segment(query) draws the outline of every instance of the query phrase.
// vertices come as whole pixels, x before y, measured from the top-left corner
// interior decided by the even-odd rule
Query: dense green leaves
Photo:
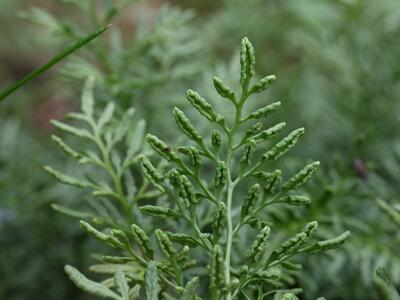
[[[279,134],[287,124],[283,122],[262,131],[263,123],[255,123],[248,129],[248,122],[267,118],[281,107],[280,102],[264,105],[243,117],[244,107],[251,94],[261,92],[274,80],[276,76],[267,76],[250,88],[252,78],[255,74],[255,51],[249,40],[244,38],[241,45],[240,62],[241,94],[239,98],[220,78],[214,77],[213,82],[218,94],[230,100],[234,110],[234,117],[221,115],[212,103],[190,89],[186,95],[189,104],[203,116],[213,128],[207,142],[200,133],[198,123],[192,122],[181,109],[174,107],[173,114],[177,127],[186,139],[183,145],[176,148],[155,135],[147,133],[146,140],[152,151],[137,155],[138,145],[145,134],[143,127],[137,129],[134,142],[129,140],[133,110],[128,108],[115,123],[114,106],[108,105],[97,119],[93,92],[94,82],[90,77],[86,82],[81,101],[81,113],[72,114],[73,119],[88,123],[89,130],[58,122],[54,123],[56,127],[79,138],[94,142],[100,152],[74,150],[59,138],[54,139],[64,152],[81,163],[92,164],[103,169],[110,179],[106,182],[91,179],[87,182],[65,175],[46,167],[49,173],[63,183],[93,190],[93,195],[107,200],[110,218],[100,218],[98,229],[83,220],[80,226],[95,239],[122,252],[120,256],[102,256],[102,261],[111,265],[113,271],[106,271],[104,265],[91,267],[99,272],[114,275],[105,282],[112,282],[121,299],[130,299],[131,292],[137,293],[136,287],[146,292],[147,299],[158,299],[161,294],[164,299],[200,299],[199,296],[214,300],[239,300],[241,296],[262,298],[265,292],[284,299],[296,299],[295,294],[287,293],[287,283],[294,283],[296,274],[301,268],[290,262],[293,256],[304,253],[315,253],[335,248],[343,244],[350,234],[347,232],[335,238],[321,241],[316,239],[317,221],[310,222],[299,232],[292,236],[278,230],[271,222],[266,208],[273,204],[303,205],[310,204],[310,197],[295,192],[303,187],[317,170],[319,162],[310,163],[283,183],[282,173],[279,169],[266,171],[266,161],[276,160],[293,148],[304,133],[304,128],[296,129],[277,143],[268,143],[267,150],[264,142]],[[138,161],[143,178],[129,172],[136,167]],[[142,186],[132,191],[130,184],[138,179]],[[81,216],[75,211],[57,208],[68,215]],[[272,241],[279,233],[287,239],[278,243]],[[75,282],[81,278],[88,292],[88,281],[82,277],[75,276]],[[97,220],[91,215],[81,214],[88,221]],[[247,193],[243,196],[238,187],[247,187]],[[115,293],[105,287],[104,293]],[[124,147],[120,146],[124,139],[128,140]],[[155,164],[157,154],[162,160]],[[113,201],[120,205],[120,210],[114,206]],[[116,214],[124,215],[121,221]]]
[[[206,13],[200,13],[193,24],[188,23],[189,15],[174,8],[162,9],[150,4],[140,3],[140,18],[136,18],[134,7],[130,20],[135,23],[135,34],[126,34],[123,15],[109,31],[102,42],[70,59],[61,71],[76,86],[70,90],[55,81],[38,95],[35,89],[21,94],[21,98],[39,98],[70,107],[69,99],[82,84],[86,87],[85,105],[71,105],[82,112],[69,114],[71,120],[65,120],[53,139],[70,161],[54,163],[42,139],[26,140],[26,136],[37,128],[11,133],[3,123],[2,153],[0,158],[3,207],[0,212],[0,227],[4,230],[2,247],[4,254],[0,273],[11,274],[1,282],[0,298],[10,298],[6,291],[11,287],[14,298],[39,294],[45,299],[60,289],[61,279],[51,272],[51,289],[45,289],[29,279],[41,268],[42,263],[54,265],[53,257],[74,262],[80,251],[57,251],[57,235],[48,234],[48,227],[53,230],[69,221],[63,218],[55,224],[49,216],[38,219],[46,212],[47,202],[56,201],[55,209],[65,215],[85,220],[100,232],[111,236],[111,229],[123,230],[130,240],[131,249],[111,249],[117,256],[107,257],[105,262],[123,265],[130,285],[144,297],[144,270],[148,260],[155,260],[159,269],[161,294],[168,299],[179,299],[190,280],[199,274],[199,287],[195,292],[207,299],[209,253],[215,243],[219,243],[226,255],[228,219],[218,212],[227,211],[228,186],[233,185],[231,209],[232,213],[231,284],[223,287],[225,293],[230,288],[233,293],[245,276],[253,273],[252,284],[264,279],[264,292],[249,284],[235,296],[246,299],[279,298],[292,293],[300,298],[315,299],[319,293],[331,299],[376,299],[372,278],[374,268],[384,266],[396,287],[400,279],[397,215],[399,161],[396,146],[399,109],[397,84],[399,80],[398,47],[392,37],[398,35],[398,1],[300,1],[233,1],[211,6],[207,2],[186,4]],[[66,5],[62,18],[32,9],[31,20],[44,24],[59,38],[77,40],[82,33],[103,23],[130,1],[106,1],[91,14],[92,3],[73,0]],[[301,230],[303,221],[319,219],[319,230],[299,250],[351,229],[352,237],[340,251],[332,251],[326,256],[297,255],[289,260],[305,264],[304,271],[294,273],[287,269],[288,261],[278,263],[270,260],[270,253]],[[252,101],[245,101],[240,120],[231,141],[234,146],[231,162],[227,159],[229,143],[227,134],[234,124],[236,105],[242,100],[241,86],[237,86],[239,58],[227,55],[241,34],[250,35],[264,57],[251,73],[250,67],[254,62],[248,40],[242,48],[242,64]],[[270,240],[259,263],[277,263],[276,268],[284,268],[280,284],[249,267],[247,275],[240,272],[244,255],[265,225],[271,228]],[[306,124],[307,135],[283,160],[260,163],[260,155],[269,150],[296,125]],[[1,51],[7,63],[2,66],[5,81],[23,66],[30,67],[30,54],[15,58],[20,43],[6,43]],[[179,164],[168,163],[142,143],[147,130],[158,135],[180,158]],[[193,109],[181,93],[190,86],[209,103],[220,121],[210,123]],[[158,227],[168,235],[179,257],[181,270],[165,259],[155,243],[154,231]],[[27,125],[31,115],[43,126],[42,103],[36,102],[34,111],[27,113],[20,103],[29,110],[29,100],[5,106],[6,120],[21,112]],[[54,167],[62,181],[73,186],[50,185],[52,177],[35,173],[36,158]],[[78,226],[65,229],[63,247],[80,247],[88,259],[83,239],[72,239],[70,233],[82,234]],[[320,159],[323,167],[308,180],[306,172],[295,183],[296,175],[312,157]],[[154,254],[151,258],[145,254],[130,228],[134,222],[143,231]],[[180,213],[180,217],[154,217],[138,209],[150,205]],[[254,184],[259,184],[261,191],[255,204],[246,210],[246,193]],[[25,29],[15,37],[28,41],[34,36],[41,44],[46,41]],[[136,122],[131,110],[123,118],[128,106],[134,105],[138,115],[146,117],[147,123]],[[16,1],[4,1],[1,5],[5,21]],[[193,25],[212,33],[203,41],[194,34]],[[190,181],[195,201],[190,202],[181,175]],[[186,120],[174,113],[178,127],[174,128],[174,117],[167,118],[175,105],[184,115]],[[283,114],[268,109],[277,99],[282,101]],[[100,275],[112,289],[114,265],[109,274]],[[137,153],[142,151],[150,165],[145,172]],[[271,70],[277,72],[282,80],[272,86],[275,76],[262,74]],[[285,287],[298,285],[304,288],[304,296]],[[40,235],[40,224],[44,224],[44,239],[31,239],[29,235]],[[87,77],[96,79],[93,91],[84,83]],[[8,141],[16,139],[26,147],[10,147]],[[205,76],[192,76],[195,68],[200,65]],[[13,261],[26,261],[26,268],[15,268]],[[221,56],[230,63],[227,67],[215,61]],[[97,252],[109,251],[92,242]],[[43,252],[41,244],[51,243],[52,247]],[[43,46],[47,53],[56,42]],[[24,288],[14,289],[15,283],[24,283]],[[288,123],[274,123],[283,116]],[[219,75],[211,82],[211,70]],[[23,246],[25,255],[14,248]],[[90,126],[91,117],[98,132]],[[385,199],[375,205],[375,198]],[[79,22],[68,20],[75,15]],[[65,292],[55,295],[61,300]],[[140,270],[132,272],[132,264]],[[270,87],[267,94],[258,94]],[[71,259],[62,257],[69,252]]]

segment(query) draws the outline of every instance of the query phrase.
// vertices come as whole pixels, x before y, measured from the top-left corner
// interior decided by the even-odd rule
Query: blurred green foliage
[[[83,79],[92,74],[97,79],[96,94],[103,104],[113,101],[120,110],[134,105],[139,116],[147,120],[149,130],[174,139],[174,127],[167,116],[174,105],[182,103],[186,87],[209,89],[209,83],[195,78],[210,78],[209,73],[216,73],[229,83],[238,68],[230,54],[242,36],[248,36],[259,51],[258,69],[261,74],[275,73],[282,78],[270,91],[269,98],[284,99],[283,113],[276,118],[289,120],[291,127],[303,125],[309,130],[295,154],[303,160],[289,161],[286,168],[292,171],[311,157],[321,160],[323,172],[307,192],[314,197],[308,219],[318,216],[326,221],[321,225],[326,235],[350,229],[353,236],[343,250],[328,254],[324,261],[308,259],[305,263],[308,276],[301,279],[306,292],[305,300],[322,294],[329,299],[377,299],[373,283],[373,272],[379,267],[386,267],[397,287],[400,283],[400,234],[376,203],[377,197],[395,205],[400,193],[399,126],[400,107],[400,44],[396,38],[400,31],[400,2],[396,0],[304,0],[282,1],[275,0],[173,1],[166,6],[164,1],[75,1],[3,0],[0,4],[0,33],[4,42],[0,43],[0,77],[2,86],[19,78],[66,44],[90,32],[99,25],[112,22],[113,26],[108,34],[65,62],[58,75],[53,71],[14,96],[1,106],[0,163],[0,299],[28,299],[36,295],[44,299],[79,299],[79,292],[65,278],[61,266],[67,262],[82,267],[86,266],[91,247],[75,224],[49,210],[51,202],[80,208],[81,195],[54,184],[42,170],[41,165],[54,163],[77,173],[76,167],[57,155],[48,142],[48,119],[58,118],[76,106]],[[296,231],[296,225],[286,226],[286,219],[307,214],[302,211],[272,212],[271,218],[290,233]],[[216,96],[210,89],[208,98]],[[225,64],[215,63],[222,58]]]

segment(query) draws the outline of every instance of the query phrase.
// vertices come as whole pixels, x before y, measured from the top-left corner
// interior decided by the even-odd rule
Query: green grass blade
[[[82,39],[78,41],[71,46],[52,58],[46,63],[23,78],[4,90],[4,91],[0,93],[0,102],[24,85],[37,77],[65,58],[91,41],[108,29],[110,25],[108,25],[101,28]]]

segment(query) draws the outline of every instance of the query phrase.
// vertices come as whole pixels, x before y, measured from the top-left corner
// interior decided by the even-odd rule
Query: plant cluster
[[[205,52],[202,46],[203,40],[193,23],[193,12],[166,5],[159,7],[144,2],[141,7],[140,1],[91,1],[82,3],[82,1],[70,1],[64,8],[75,9],[80,17],[75,20],[64,18],[58,18],[45,10],[36,7],[20,14],[25,18],[48,29],[51,33],[66,40],[78,41],[88,28],[98,29],[103,24],[110,24],[114,18],[119,17],[118,23],[113,25],[108,35],[104,35],[94,46],[88,45],[80,54],[67,61],[60,72],[66,78],[78,82],[90,76],[95,78],[98,85],[98,98],[103,101],[118,100],[120,106],[128,108],[134,103],[137,110],[151,122],[153,112],[159,104],[153,104],[153,99],[161,95],[165,97],[176,97],[176,90],[184,83],[204,69],[207,64]],[[135,30],[133,34],[124,32],[125,22],[131,22]],[[145,17],[139,16],[135,9],[142,10]],[[131,37],[125,38],[128,33]]]
[[[106,171],[108,182],[87,174],[88,180],[76,179],[46,166],[47,171],[61,183],[93,190],[97,208],[102,207],[95,216],[55,205],[60,212],[83,219],[80,225],[89,235],[109,246],[120,250],[118,255],[98,256],[101,263],[91,269],[112,275],[100,283],[90,280],[73,267],[67,266],[66,271],[77,286],[92,294],[113,299],[136,299],[145,289],[148,299],[157,299],[159,294],[165,299],[226,299],[275,297],[279,299],[294,299],[301,289],[289,287],[302,267],[292,260],[296,255],[318,253],[338,247],[349,237],[349,231],[329,240],[319,240],[317,235],[318,221],[311,221],[295,234],[280,241],[275,238],[278,234],[268,219],[268,208],[273,205],[302,206],[310,203],[310,198],[297,192],[310,178],[318,168],[320,162],[312,162],[284,181],[281,170],[272,168],[272,164],[294,147],[304,133],[304,128],[298,128],[279,141],[272,144],[273,139],[286,127],[284,121],[264,129],[260,120],[275,112],[281,105],[280,101],[266,105],[252,112],[246,112],[246,105],[251,95],[264,91],[275,79],[274,75],[264,77],[252,84],[255,73],[255,57],[253,45],[244,37],[240,52],[240,96],[217,77],[213,78],[214,87],[220,96],[234,107],[233,118],[216,112],[211,104],[196,92],[188,89],[186,98],[196,111],[215,127],[208,139],[204,138],[182,110],[174,107],[173,114],[178,128],[188,139],[186,145],[173,148],[154,135],[147,134],[146,139],[153,152],[147,155],[138,155],[143,127],[134,139],[128,125],[133,111],[128,110],[120,122],[113,124],[113,105],[109,104],[96,120],[94,114],[93,81],[88,79],[82,98],[81,113],[72,113],[69,117],[88,123],[89,131],[56,121],[52,122],[57,128],[95,143],[98,154],[92,150],[81,152],[72,149],[58,137],[53,138],[66,153],[84,164],[91,164]],[[138,190],[133,187],[132,165],[138,160],[145,179]],[[156,167],[148,157],[153,153],[163,158]],[[117,148],[122,139],[129,143],[122,155]],[[237,186],[244,186],[247,192],[244,196],[237,192]],[[126,218],[118,217],[122,210]],[[155,217],[150,223],[146,216]],[[121,209],[115,207],[116,202]]]
[[[267,1],[263,0],[191,1],[176,1],[169,6],[160,6],[160,1],[102,0],[35,1],[42,9],[32,9],[21,14],[24,18],[47,27],[53,34],[51,39],[26,29],[14,36],[9,15],[23,1],[3,0],[0,5],[2,32],[9,42],[0,46],[0,55],[4,60],[0,73],[5,82],[20,78],[37,63],[31,54],[40,44],[42,56],[53,54],[57,36],[75,42],[104,24],[114,23],[107,32],[64,63],[61,72],[72,86],[53,78],[25,88],[27,92],[18,94],[21,101],[3,102],[0,162],[1,205],[0,212],[0,274],[8,274],[0,286],[0,298],[89,299],[65,280],[60,265],[67,261],[80,270],[86,270],[91,251],[98,264],[90,267],[96,284],[100,282],[120,297],[125,294],[118,288],[126,279],[132,298],[146,298],[146,285],[158,289],[160,297],[183,297],[182,289],[192,279],[198,277],[197,295],[211,298],[210,275],[213,254],[200,243],[210,240],[210,248],[220,245],[224,268],[228,239],[227,208],[228,188],[239,178],[232,191],[231,220],[234,233],[231,245],[231,287],[225,284],[225,272],[221,275],[220,298],[235,292],[235,284],[274,258],[273,252],[288,239],[304,231],[304,223],[319,219],[319,229],[307,243],[328,239],[350,229],[352,237],[340,250],[324,252],[316,260],[307,255],[292,257],[304,270],[293,270],[277,264],[272,271],[279,273],[276,277],[252,282],[236,294],[238,298],[257,298],[259,281],[268,298],[295,297],[300,286],[304,291],[300,298],[315,299],[319,294],[331,299],[376,299],[378,290],[380,299],[399,299],[396,290],[400,282],[399,230],[393,223],[398,212],[395,199],[399,196],[400,152],[391,146],[398,136],[396,129],[399,113],[399,46],[392,38],[399,33],[398,1]],[[236,114],[243,91],[243,83],[235,90],[239,67],[239,53],[226,65],[224,60],[242,35],[248,35],[268,59],[257,62],[259,73],[279,69],[279,76],[285,78],[268,91],[272,98],[285,99],[285,105],[271,104],[265,118],[243,120],[234,131]],[[31,109],[47,97],[72,103],[71,90],[79,90],[86,77],[81,113],[70,114],[73,124],[53,122],[60,130],[53,139],[68,155],[55,158],[31,124]],[[284,132],[283,123],[270,127],[279,118],[290,119],[291,126],[302,124],[312,129],[296,147],[296,156],[287,156],[283,162],[271,161],[261,164],[256,176],[240,177],[261,161],[265,151],[280,142],[268,129]],[[112,237],[117,229],[127,235],[132,249],[111,243],[97,243],[71,222],[51,214],[49,201],[57,201],[53,208],[66,215],[81,219],[99,232]],[[296,174],[310,157],[318,157],[322,166],[316,177],[297,191],[280,192],[285,184],[281,174]],[[186,266],[181,270],[182,284],[178,283],[172,259],[167,259],[158,241],[159,228],[168,236],[178,256],[189,245],[187,259],[178,261]],[[245,256],[265,226],[271,228],[265,250],[256,263]],[[263,94],[251,91],[256,78],[254,74],[245,99],[241,115],[248,116],[258,109]],[[243,201],[252,195],[257,199],[254,208],[267,204],[253,219],[244,221],[241,217]],[[154,254],[151,259],[144,254],[131,229],[133,223],[144,231]],[[190,101],[180,101],[187,86],[197,89],[212,108],[203,107],[191,91]],[[219,163],[226,164],[226,180],[218,189],[214,177]],[[50,177],[36,171],[41,161],[50,166],[45,169],[60,181],[72,186],[54,185]],[[178,155],[166,160],[155,142]],[[200,9],[195,19],[191,11],[177,9],[180,4]],[[271,191],[263,187],[271,180],[269,175],[278,177]],[[231,163],[227,163],[229,138],[233,141]],[[23,116],[24,122],[18,130],[14,127],[16,118]],[[38,276],[52,288],[36,285]],[[209,84],[210,74],[218,74],[220,78]],[[246,274],[240,273],[242,264],[250,267]],[[290,197],[304,204],[289,205]],[[176,134],[175,126],[174,118],[183,134]],[[168,118],[172,106],[180,107]],[[155,133],[145,142],[145,132]],[[118,263],[107,261],[111,257],[121,259]],[[157,143],[156,135],[169,143]],[[205,189],[218,201],[213,203]],[[250,161],[241,163],[244,153]],[[168,285],[161,277],[167,278],[174,286]],[[195,198],[186,189],[192,186]],[[312,170],[317,167],[315,163],[307,166]],[[220,136],[221,146],[214,146]]]
[[[21,34],[15,35],[11,34],[15,28],[13,11],[22,10],[22,1],[2,1],[0,5],[2,27],[0,31],[10,42],[0,47],[0,55],[7,64],[3,64],[0,72],[3,79],[2,87],[6,87],[7,81],[20,79],[38,64],[37,52],[44,57],[58,52],[68,42],[78,42],[91,31],[119,16],[107,32],[63,62],[61,67],[62,81],[51,75],[38,85],[31,84],[18,91],[19,100],[2,102],[2,117],[5,121],[1,136],[16,133],[15,148],[19,143],[32,146],[20,148],[24,151],[9,150],[3,145],[4,153],[0,165],[2,175],[0,232],[1,238],[0,274],[8,274],[6,279],[1,278],[0,298],[21,299],[28,297],[42,297],[48,299],[86,299],[90,297],[77,290],[65,277],[61,267],[66,260],[80,268],[86,268],[94,245],[85,234],[65,219],[53,215],[49,202],[57,201],[58,209],[69,207],[78,211],[86,208],[92,212],[101,210],[96,202],[85,196],[85,189],[73,189],[60,185],[54,185],[54,181],[43,172],[33,173],[42,164],[50,164],[67,170],[72,174],[80,174],[83,165],[75,165],[68,157],[52,153],[53,148],[43,136],[47,134],[35,123],[46,124],[49,116],[57,117],[59,110],[70,110],[74,105],[73,100],[74,90],[70,83],[80,90],[84,77],[94,77],[97,83],[96,94],[99,106],[106,102],[114,103],[116,114],[113,118],[118,119],[122,110],[134,104],[136,111],[150,123],[154,112],[160,113],[159,104],[151,101],[161,95],[168,98],[162,102],[167,106],[192,75],[196,74],[208,64],[197,58],[201,43],[196,33],[192,13],[168,5],[146,13],[154,16],[137,16],[135,33],[127,37],[120,19],[130,21],[131,15],[120,16],[132,11],[135,1],[55,1],[51,4],[46,1],[36,1],[35,5],[43,7],[19,13],[22,17],[49,29],[53,35],[43,34],[28,22],[23,28],[17,24]],[[37,285],[36,279],[40,276],[52,287],[48,288]],[[80,142],[73,137],[64,140],[73,147]],[[21,128],[15,131],[5,123],[21,123]],[[58,240],[61,231],[68,243]],[[7,238],[9,231],[15,232],[14,239]],[[23,260],[31,263],[24,268],[20,265]],[[31,239],[30,236],[41,236],[41,239]],[[182,45],[179,50],[175,45]],[[12,271],[18,269],[18,274]],[[118,216],[112,218],[120,220]]]
[[[396,60],[400,49],[399,44],[391,42],[391,36],[398,34],[399,21],[397,17],[400,7],[397,1],[318,1],[292,1],[284,2],[255,0],[251,1],[231,1],[210,20],[209,26],[220,31],[212,45],[224,49],[232,47],[235,38],[244,32],[271,58],[259,65],[259,70],[276,69],[287,79],[272,91],[278,97],[285,96],[284,114],[290,116],[294,124],[301,123],[312,129],[307,136],[307,142],[298,146],[298,158],[318,156],[323,167],[317,179],[305,187],[307,192],[314,196],[309,211],[309,218],[323,218],[327,236],[349,229],[354,237],[339,251],[332,252],[317,262],[310,260],[304,262],[305,274],[301,279],[307,293],[306,298],[321,294],[329,298],[376,299],[375,293],[365,293],[366,287],[373,289],[373,270],[381,266],[387,268],[396,286],[400,284],[400,268],[398,235],[391,230],[392,224],[384,217],[375,204],[376,197],[387,200],[399,198],[399,166],[398,151],[393,151],[393,141],[398,140],[398,133],[391,128],[397,128],[400,112],[399,91],[396,87],[399,80],[399,64]],[[279,215],[282,225],[293,220],[293,214]],[[382,58],[380,50],[384,46],[387,55]],[[302,161],[291,161],[293,169]],[[283,226],[283,230],[290,231],[290,226]],[[233,18],[238,22],[231,22]]]

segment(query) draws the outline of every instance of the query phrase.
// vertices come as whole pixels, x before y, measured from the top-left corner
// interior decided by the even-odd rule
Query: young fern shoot
[[[230,300],[244,297],[248,299],[264,299],[264,293],[273,294],[283,287],[282,270],[298,267],[288,261],[296,254],[305,253],[315,253],[338,247],[349,237],[349,231],[331,240],[311,242],[319,223],[314,221],[307,224],[303,230],[274,249],[269,249],[269,239],[273,231],[265,219],[265,208],[273,204],[304,205],[310,202],[310,198],[295,193],[313,174],[319,166],[319,162],[310,163],[282,184],[282,175],[280,170],[265,171],[269,162],[277,160],[295,146],[304,132],[304,128],[296,129],[257,158],[256,148],[265,148],[264,143],[284,129],[286,123],[280,123],[263,131],[261,122],[254,124],[242,135],[242,129],[250,123],[265,118],[279,108],[281,103],[277,102],[264,106],[245,116],[245,106],[251,95],[265,90],[275,79],[274,75],[267,76],[252,85],[251,81],[255,73],[255,56],[253,47],[247,38],[243,38],[241,45],[240,57],[241,71],[240,75],[241,93],[238,97],[220,78],[214,77],[213,82],[218,94],[229,101],[235,110],[234,118],[230,125],[226,117],[215,111],[211,104],[196,92],[191,90],[187,90],[187,100],[206,120],[217,127],[211,136],[211,148],[182,110],[174,108],[173,113],[178,127],[194,144],[190,146],[179,147],[176,151],[156,136],[149,134],[145,137],[153,150],[171,164],[173,168],[165,174],[161,174],[144,155],[139,158],[145,177],[162,192],[167,193],[171,201],[170,207],[150,206],[141,207],[142,212],[161,217],[167,216],[180,219],[190,227],[189,236],[185,233],[164,234],[161,228],[157,230],[156,235],[165,257],[171,263],[172,271],[175,277],[175,284],[179,287],[171,297],[176,297],[185,286],[181,266],[176,264],[179,255],[172,242],[183,244],[181,251],[194,244],[204,250],[203,260],[207,261],[209,289],[201,295],[208,299],[223,299]],[[238,239],[246,238],[242,231],[247,224],[258,231],[245,255],[241,253],[233,253]],[[215,165],[215,178],[211,180],[202,174],[201,170],[203,158]],[[235,193],[237,186],[254,182],[243,199]],[[234,264],[232,257],[239,257]],[[189,238],[194,242],[189,244]],[[282,297],[288,297],[286,292]],[[165,293],[172,292],[166,289]]]
[[[284,129],[286,123],[279,123],[264,130],[260,121],[278,109],[282,103],[276,102],[262,107],[247,115],[245,107],[252,95],[264,91],[275,79],[275,75],[267,76],[252,84],[255,73],[255,56],[253,47],[246,37],[241,42],[240,61],[241,66],[240,79],[241,92],[239,96],[219,78],[213,78],[214,86],[219,95],[232,105],[235,112],[233,118],[216,112],[212,105],[197,92],[188,89],[186,96],[189,104],[215,128],[208,139],[202,136],[183,111],[175,107],[173,112],[178,128],[190,141],[188,145],[174,149],[155,135],[147,134],[146,140],[156,154],[164,160],[163,171],[156,167],[146,155],[139,155],[138,160],[146,180],[136,195],[123,193],[130,184],[121,185],[124,172],[135,160],[129,153],[123,161],[110,153],[115,141],[120,141],[127,131],[126,126],[120,125],[118,130],[100,135],[104,119],[109,120],[112,109],[108,107],[96,122],[93,118],[92,98],[83,101],[82,108],[83,114],[74,114],[75,119],[83,120],[91,126],[92,132],[75,128],[57,122],[53,123],[61,129],[94,142],[100,150],[101,157],[88,153],[83,157],[59,141],[60,146],[70,155],[103,168],[108,172],[114,184],[114,188],[96,183],[77,180],[47,168],[48,172],[61,181],[76,186],[93,188],[96,194],[111,196],[124,208],[128,222],[132,223],[129,230],[121,230],[116,222],[104,223],[110,228],[100,231],[85,221],[81,221],[81,226],[92,237],[121,252],[121,256],[101,256],[101,264],[90,269],[109,276],[101,283],[90,280],[73,267],[67,266],[66,271],[77,286],[92,294],[105,298],[126,300],[137,299],[176,299],[185,300],[208,299],[214,300],[253,299],[296,299],[301,288],[288,288],[286,282],[295,283],[294,277],[300,272],[301,266],[291,261],[295,255],[320,252],[338,247],[349,237],[349,232],[328,240],[317,240],[315,236],[318,225],[316,221],[309,222],[297,234],[282,241],[282,233],[276,232],[267,218],[267,208],[273,205],[303,206],[310,203],[310,198],[296,191],[309,180],[319,166],[319,162],[312,162],[287,180],[283,180],[282,172],[271,168],[269,163],[276,161],[294,147],[304,132],[303,128],[296,129],[275,144],[268,148],[264,145]],[[136,221],[143,218],[145,214],[149,217],[155,230]],[[138,199],[149,199],[136,210],[131,209]],[[148,190],[147,182],[154,186],[155,191]],[[248,190],[245,196],[239,191],[244,189]],[[125,118],[129,119],[129,111]]]

